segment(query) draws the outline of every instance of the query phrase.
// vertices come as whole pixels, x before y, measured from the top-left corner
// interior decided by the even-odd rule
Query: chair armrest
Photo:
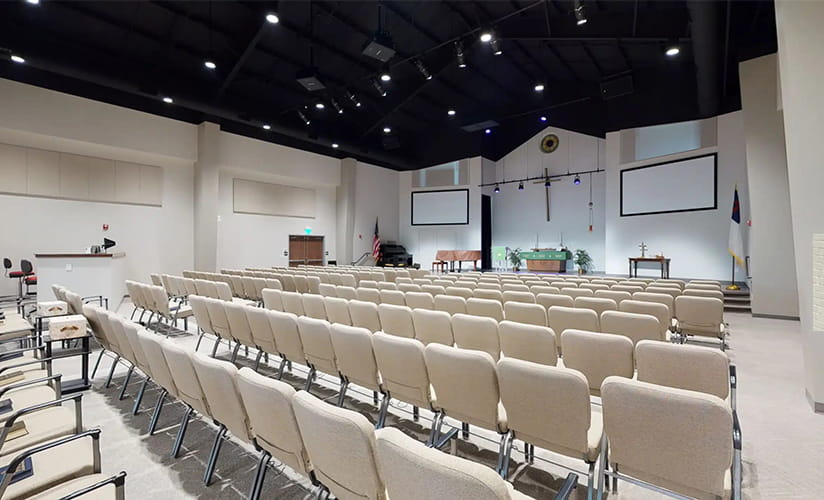
[[[124,470],[119,473],[99,482],[71,493],[61,498],[60,500],[70,500],[81,497],[95,490],[103,487],[109,484],[114,484],[116,491],[115,498],[118,500],[123,500],[125,497],[124,486],[125,488],[125,478],[127,474]]]
[[[12,365],[7,366],[0,368],[0,375],[7,371],[12,369],[24,367],[32,364],[39,363],[47,363],[49,366],[49,370],[52,360],[56,358],[42,358],[38,359],[34,359]]]
[[[733,446],[735,450],[741,451],[742,447],[742,433],[739,420],[738,418],[737,411],[732,411],[733,421]]]
[[[26,347],[0,352],[0,361],[3,356],[13,355],[12,354],[24,353],[29,351],[40,350],[45,350],[45,345],[41,345]]]
[[[100,469],[99,450],[99,445],[100,429],[95,429],[80,433],[53,441],[23,451],[12,459],[7,467],[6,471],[15,471],[24,460],[34,455],[63,445],[70,442],[88,437],[91,437],[93,441],[93,451],[95,458],[94,463],[95,473],[99,473]],[[0,482],[0,498],[4,494],[14,472],[2,474],[2,482]]]
[[[739,420],[736,411],[733,411],[733,453],[732,476],[732,500],[741,500],[742,496],[742,435]]]
[[[61,406],[66,402],[73,401],[75,404],[76,428],[78,433],[82,431],[82,418],[81,405],[82,393],[78,393],[69,396],[35,405],[19,410],[11,415],[6,421],[0,429],[0,451],[5,441],[8,433],[15,422],[20,418],[24,416],[50,407]]]
[[[54,375],[32,380],[23,381],[0,388],[0,399],[9,391],[49,381],[54,381],[55,385],[54,387],[58,398],[60,398],[62,394],[61,384],[62,380],[62,374]]]
[[[737,395],[737,373],[736,366],[731,364],[729,367],[730,379],[730,397],[732,409],[735,411],[737,408],[736,393]]]
[[[574,473],[569,473],[561,487],[558,491],[553,500],[565,500],[569,499],[573,491],[577,488],[578,482],[578,475]]]

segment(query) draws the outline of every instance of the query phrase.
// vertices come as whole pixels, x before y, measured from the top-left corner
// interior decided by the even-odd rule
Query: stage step
[[[751,312],[750,292],[749,288],[741,286],[743,287],[738,290],[731,290],[723,289],[724,297],[724,308],[727,310],[739,312]]]

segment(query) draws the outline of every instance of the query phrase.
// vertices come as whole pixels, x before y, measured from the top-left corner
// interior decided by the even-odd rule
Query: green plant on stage
[[[585,273],[590,271],[593,265],[593,261],[591,257],[586,250],[582,249],[576,249],[574,253],[574,259],[573,259],[579,270],[579,273]]]
[[[509,249],[509,262],[513,267],[515,271],[519,270],[522,264],[521,253],[521,248]]]

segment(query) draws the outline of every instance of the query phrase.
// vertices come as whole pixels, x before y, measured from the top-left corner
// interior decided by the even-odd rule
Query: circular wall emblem
[[[544,137],[541,141],[541,151],[545,153],[551,153],[555,151],[558,147],[559,143],[559,139],[557,135],[553,134],[549,134]]]

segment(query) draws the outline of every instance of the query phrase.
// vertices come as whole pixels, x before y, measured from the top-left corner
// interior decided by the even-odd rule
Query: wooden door
[[[324,257],[324,236],[298,235],[289,235],[289,267],[295,267],[301,265],[323,265]]]
[[[306,236],[306,264],[311,265],[316,265],[318,266],[323,265],[324,253],[324,245],[323,236]]]

